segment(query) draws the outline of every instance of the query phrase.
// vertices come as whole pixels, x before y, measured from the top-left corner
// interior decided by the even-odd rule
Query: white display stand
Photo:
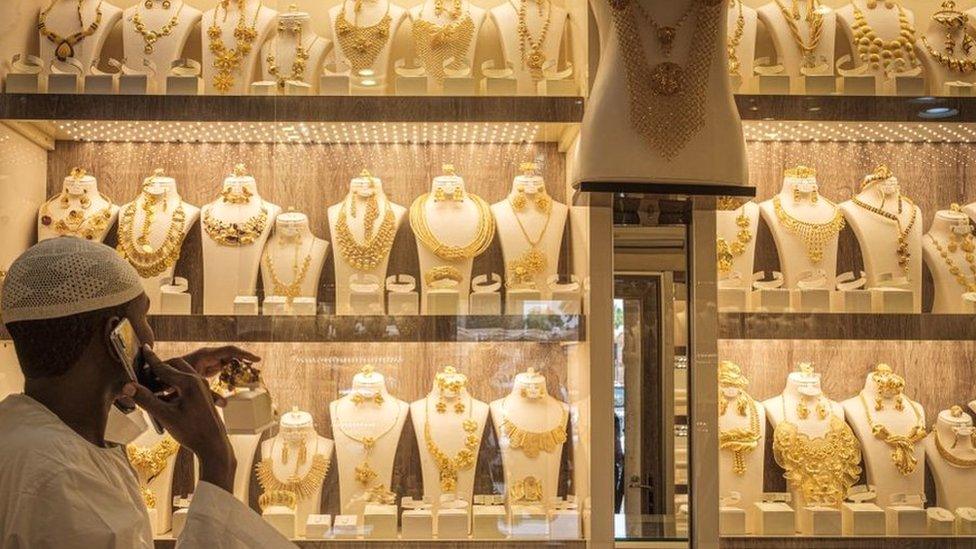
[[[207,234],[205,223],[201,223],[203,262],[204,300],[203,314],[234,314],[234,303],[238,296],[249,297],[254,295],[263,251],[275,220],[280,211],[279,207],[263,200],[258,192],[256,182],[253,177],[244,174],[240,165],[235,174],[225,179],[223,185],[224,191],[236,194],[251,193],[246,203],[230,203],[221,198],[202,207],[201,215],[205,221],[209,213],[214,221],[242,224],[260,214],[263,208],[267,216],[263,230],[251,244],[238,246],[219,244]]]
[[[261,445],[262,459],[271,461],[274,478],[281,482],[292,478],[303,479],[311,472],[313,465],[313,456],[318,455],[327,461],[326,472],[331,459],[334,445],[333,441],[318,435],[315,430],[311,414],[295,409],[281,417],[278,435],[265,441]],[[310,496],[304,498],[296,494],[297,503],[295,511],[296,532],[298,536],[305,536],[309,516],[318,513],[321,505],[322,487],[325,474],[316,487],[312,487]]]
[[[858,54],[858,49],[854,41],[853,27],[856,21],[854,5],[863,14],[865,22],[869,25],[882,40],[889,41],[899,37],[901,31],[899,23],[900,9],[904,11],[906,17],[914,30],[915,26],[915,17],[913,13],[904,7],[904,2],[895,2],[888,4],[880,1],[872,10],[867,4],[866,0],[851,0],[851,3],[836,10],[837,21],[844,34],[853,53],[852,58],[860,74],[874,76],[879,83],[892,78],[898,73],[903,73],[912,69],[912,65],[903,65],[901,70],[894,70],[885,72],[883,59],[878,70],[873,70]],[[920,50],[916,42],[915,51]],[[915,35],[911,40],[915,43]]]
[[[754,271],[756,242],[760,215],[759,205],[749,200],[737,208],[730,210],[716,210],[716,224],[718,237],[723,239],[730,245],[737,242],[742,242],[738,237],[739,233],[746,234],[742,231],[748,231],[750,238],[744,245],[744,251],[738,255],[732,254],[732,270],[727,273],[718,273],[721,279],[736,278],[743,281],[751,281]],[[746,223],[745,227],[739,225],[740,219]]]
[[[795,77],[818,74],[831,75],[835,74],[835,64],[834,55],[836,35],[837,17],[833,11],[821,5],[819,14],[822,19],[821,36],[816,48],[811,52],[812,59],[808,59],[794,38],[791,27],[779,5],[774,1],[761,6],[757,9],[759,22],[761,21],[771,36],[779,61],[788,76]],[[808,2],[780,2],[788,10],[793,6],[799,6],[799,19],[792,19],[805,46],[811,46],[811,23],[808,19]]]
[[[561,245],[568,213],[568,206],[551,199],[545,202],[547,195],[543,178],[529,173],[515,177],[511,192],[507,198],[491,206],[506,268],[506,283],[511,287],[518,287],[520,282],[511,267],[532,250],[539,252],[545,257],[545,266],[541,271],[527,277],[526,286],[539,290],[542,299],[551,299],[552,291],[546,282],[548,278],[557,274]],[[535,203],[537,198],[547,204],[548,212]],[[514,204],[524,204],[517,210]],[[535,171],[533,165],[528,171]]]
[[[698,112],[690,112],[681,107],[682,103],[663,96],[655,96],[658,107],[653,111],[655,145],[635,129],[631,117],[631,96],[628,90],[625,62],[620,54],[617,33],[612,22],[611,4],[600,0],[592,0],[590,6],[600,32],[600,61],[583,119],[578,151],[578,170],[573,174],[572,182],[657,183],[675,183],[746,185],[748,180],[745,152],[740,119],[731,95],[731,82],[727,71],[726,20],[725,3],[702,4],[691,13],[676,36],[671,57],[666,59],[657,46],[645,47],[645,58],[648,68],[667,61],[686,65],[692,44],[705,40],[712,51],[707,61],[702,103]],[[657,21],[667,24],[679,20],[689,3],[636,0]],[[698,30],[700,18],[710,28],[710,18],[715,18],[715,34],[704,35]],[[631,12],[643,37],[653,32],[638,14]],[[677,141],[678,125],[691,125],[687,142]],[[697,116],[701,116],[701,125],[697,128]],[[670,154],[662,154],[662,147],[666,147]],[[714,155],[715,150],[724,151],[721,155]]]
[[[732,67],[730,58],[730,75],[733,79],[733,84],[738,79],[742,84],[738,91],[748,91],[752,89],[758,30],[758,13],[754,8],[747,6],[740,0],[731,0],[728,4],[727,25],[727,40],[730,48],[734,45],[735,59],[738,63],[738,68]],[[734,44],[741,22],[741,32],[738,36],[738,43]]]
[[[970,269],[965,258],[966,254],[962,246],[964,242],[975,243],[971,234],[970,218],[962,211],[954,210],[940,210],[936,214],[927,234],[923,238],[922,245],[924,260],[933,277],[935,293],[932,309],[932,314],[972,314],[974,305],[963,297],[971,291],[968,287],[976,284],[976,275]],[[962,285],[949,271],[949,266],[939,251],[939,247],[946,251],[955,266],[959,268],[968,286]],[[948,248],[954,236],[959,243],[957,251],[950,252]]]
[[[536,95],[539,75],[533,78],[533,71],[524,63],[521,56],[519,28],[519,11],[522,0],[512,2],[505,2],[489,10],[489,15],[499,33],[505,65],[514,68],[518,94]],[[545,58],[543,65],[555,68],[559,61],[563,41],[568,32],[569,12],[552,2],[540,4],[527,0],[529,4],[525,5],[525,24],[533,41],[539,40],[548,18],[548,30],[541,51]],[[526,42],[524,47],[527,56],[530,52],[531,46]],[[542,6],[543,10],[540,16],[538,6]]]
[[[762,501],[763,493],[764,463],[764,452],[766,437],[766,411],[763,405],[755,400],[745,392],[745,384],[749,382],[742,376],[738,366],[727,362],[721,362],[719,369],[720,399],[724,401],[725,413],[719,416],[719,433],[735,430],[751,431],[754,415],[758,426],[758,439],[753,450],[740,453],[744,470],[736,471],[736,454],[732,451],[723,450],[719,452],[720,497],[730,502],[725,506],[740,509],[750,514],[755,510],[755,504]],[[748,520],[743,516],[743,524],[752,524],[755,520]],[[739,497],[731,497],[735,494]]]
[[[817,262],[811,258],[803,241],[792,233],[780,222],[775,209],[774,198],[763,202],[759,205],[762,218],[773,235],[786,288],[797,288],[808,275],[805,273],[818,273],[822,271],[824,278],[824,288],[834,288],[836,281],[837,252],[839,239],[839,232],[823,244],[822,256]],[[830,223],[837,213],[837,206],[818,194],[818,187],[815,175],[801,168],[788,170],[784,180],[783,187],[777,196],[783,210],[790,216],[802,222],[821,224]]]
[[[46,19],[46,29],[64,38],[88,29],[98,18],[97,13],[101,11],[100,23],[93,33],[74,45],[72,58],[79,62],[85,72],[101,54],[105,42],[122,17],[123,10],[103,0],[79,0],[64,0],[57,0],[50,6]],[[45,61],[45,67],[57,61],[55,51],[58,45],[51,41],[43,35],[39,35],[39,57]],[[83,23],[79,24],[79,6]]]
[[[316,299],[319,281],[328,253],[329,243],[314,236],[310,229],[307,215],[299,212],[286,212],[277,216],[274,223],[275,228],[274,233],[267,241],[261,265],[261,277],[266,299],[273,296],[286,298],[286,309],[291,299],[302,297]],[[276,292],[269,261],[273,264],[275,273],[279,281],[295,291],[296,295],[281,295],[288,292]],[[296,283],[295,273],[301,274],[304,269],[304,275],[299,286],[295,288],[290,287]],[[306,257],[309,263],[305,269]]]
[[[202,72],[205,94],[245,95],[249,90],[263,46],[274,28],[278,15],[276,11],[262,5],[262,0],[243,0],[243,14],[238,8],[238,2],[228,2],[225,6],[219,3],[215,8],[204,13],[201,23],[202,55]],[[244,56],[236,70],[232,71],[233,83],[226,92],[219,91],[214,84],[214,77],[218,74],[214,64],[215,57],[209,46],[208,30],[215,25],[221,29],[221,39],[228,52],[239,45],[233,33],[242,17],[246,28],[254,28],[256,35],[249,52]]]
[[[371,228],[371,238],[378,238],[377,233],[382,226],[388,209],[393,213],[395,226],[393,239],[390,243],[391,248],[407,209],[390,201],[383,189],[383,181],[365,171],[360,176],[352,179],[350,183],[350,190],[344,201],[330,206],[327,213],[330,230],[335,247],[334,260],[337,314],[343,315],[354,314],[350,302],[352,291],[350,283],[355,275],[373,276],[380,281],[386,280],[389,261],[389,248],[371,270],[361,271],[349,263],[337,239],[337,225],[340,215],[344,216],[346,225],[357,245],[364,245],[367,241],[365,237],[365,222],[367,203],[375,195],[379,213]]]
[[[443,495],[456,498],[469,503],[473,501],[475,474],[481,443],[489,411],[488,404],[473,398],[466,388],[467,377],[450,367],[436,375],[432,391],[424,398],[410,404],[411,417],[419,448],[425,500],[434,502],[434,511],[440,510]],[[467,447],[466,441],[471,434],[478,439],[478,445],[472,450],[473,456],[470,466],[457,472],[456,487],[452,492],[442,489],[440,469],[429,449],[428,435],[431,441],[445,455],[452,459]],[[473,427],[470,431],[464,426],[468,422],[473,422]]]
[[[351,69],[353,89],[362,88],[376,87],[380,90],[384,89],[390,65],[390,55],[394,41],[402,23],[408,18],[409,14],[406,9],[387,0],[357,3],[353,0],[344,0],[329,9],[330,30],[332,34],[328,37],[333,43],[332,57],[334,61],[347,64]],[[349,54],[345,50],[336,25],[341,17],[352,27],[356,26],[364,28],[378,25],[388,14],[390,18],[389,26],[384,37],[374,35],[374,40],[383,40],[384,44],[372,62],[368,67],[355,68]],[[354,10],[359,7],[359,14]]]
[[[155,174],[144,181],[141,195],[134,201],[122,206],[119,211],[124,212],[130,207],[134,209],[131,238],[136,239],[141,232],[147,214],[145,208],[148,196],[154,197],[158,204],[153,207],[154,218],[149,230],[148,240],[151,247],[157,250],[165,241],[172,224],[173,217],[178,208],[181,208],[184,216],[183,227],[183,239],[196,223],[200,214],[200,209],[182,200],[178,192],[176,179],[164,176],[161,170],[156,170]],[[173,280],[176,266],[175,262],[160,274],[147,278],[141,278],[141,282],[150,301],[149,314],[161,314],[162,286]]]
[[[87,227],[95,225],[91,218],[108,213],[108,218],[105,222],[103,230],[96,232],[91,240],[102,242],[117,220],[119,207],[111,203],[108,197],[100,194],[98,187],[97,179],[81,170],[75,171],[64,179],[61,193],[48,201],[42,206],[38,216],[37,229],[39,241],[57,237],[62,235],[54,228],[58,222],[67,219],[71,211],[81,212],[85,219],[83,226]],[[68,200],[68,207],[63,207],[63,200],[66,196]],[[84,206],[85,199],[90,201],[89,207]]]
[[[409,404],[394,398],[388,393],[383,376],[368,366],[354,376],[349,394],[331,403],[330,410],[339,479],[341,514],[346,515],[363,515],[366,505],[370,502],[372,490],[389,491],[392,479],[393,469],[399,439],[409,411]],[[368,477],[361,475],[367,466],[375,474]],[[364,444],[365,437],[370,437],[373,444]]]
[[[176,462],[178,451],[168,458],[165,468],[148,483],[148,487],[155,499],[155,508],[149,510],[154,535],[166,533],[171,529],[173,492],[172,488]],[[140,448],[151,447],[163,440],[168,435],[157,433],[155,429],[147,429],[130,444]]]
[[[540,507],[544,522],[546,505],[557,496],[560,464],[565,437],[556,433],[566,433],[569,413],[568,405],[550,396],[547,391],[545,377],[530,367],[527,371],[516,375],[511,394],[490,403],[490,410],[502,456],[510,512],[514,506]],[[553,446],[550,452],[540,448],[537,453],[522,447],[512,447],[513,438],[508,435],[508,424],[531,435],[550,432],[563,441]],[[541,499],[528,497],[530,491],[526,490],[526,498],[517,502],[512,493],[519,483],[524,483],[531,478],[541,485]],[[513,512],[513,531],[515,527],[516,518]]]
[[[140,1],[125,10],[123,15],[122,32],[124,58],[129,66],[142,67],[146,66],[145,61],[151,62],[156,68],[155,72],[149,74],[150,90],[160,94],[165,91],[166,80],[169,75],[168,68],[179,59],[194,29],[201,21],[203,15],[201,11],[187,4],[185,0],[171,0],[169,9],[165,9],[159,0],[154,0],[152,8],[147,10],[144,1]],[[136,19],[141,20],[147,34],[151,32],[158,34],[173,21],[178,22],[169,31],[168,35],[149,41],[136,29]]]
[[[976,445],[970,435],[974,430],[972,418],[960,409],[955,408],[940,412],[935,424],[925,442],[925,453],[935,481],[937,505],[944,508],[953,509],[976,506],[976,492],[971,488],[976,480]],[[938,449],[936,438],[938,436],[943,448],[954,459],[958,459],[974,464],[971,466],[961,466],[950,463]]]
[[[261,49],[262,77],[264,81],[274,82],[279,93],[286,92],[286,82],[303,83],[310,87],[309,92],[316,93],[325,56],[330,44],[328,40],[317,35],[312,28],[310,14],[303,11],[289,11],[278,15],[278,31],[276,37],[267,41]],[[307,57],[304,61],[304,70],[297,73],[294,69],[299,46]],[[273,57],[278,76],[271,74],[269,56]]]
[[[446,9],[438,15],[435,8],[435,1],[430,0],[425,1],[409,9],[409,16],[415,25],[418,20],[430,22],[442,29],[447,28],[466,17],[471,18],[474,29],[466,49],[464,58],[459,60],[469,73],[474,67],[476,47],[480,36],[482,27],[488,12],[484,9],[469,2],[461,2],[461,14],[457,19],[451,18],[450,9]],[[426,82],[426,92],[434,94],[444,93],[444,81],[433,77],[427,77]]]
[[[875,487],[876,501],[882,503],[891,502],[891,496],[897,493],[910,494],[924,494],[924,480],[925,474],[924,451],[920,443],[912,445],[909,455],[915,460],[910,471],[901,471],[892,460],[892,452],[896,449],[874,435],[872,425],[883,425],[891,435],[911,436],[918,425],[924,430],[926,424],[923,407],[900,393],[892,395],[885,380],[897,379],[903,388],[905,381],[899,376],[884,372],[890,372],[886,365],[879,365],[877,369],[867,375],[864,388],[860,394],[842,402],[848,422],[860,441],[868,483]],[[877,399],[880,399],[882,410],[877,410]],[[902,409],[897,410],[898,400]],[[866,402],[867,410],[861,398]]]
[[[956,71],[941,63],[929,52],[929,47],[951,59],[976,62],[976,56],[965,53],[962,46],[965,35],[969,32],[968,28],[972,23],[976,10],[969,10],[969,25],[964,24],[951,32],[955,43],[955,48],[951,52],[946,49],[946,36],[948,29],[936,21],[930,21],[927,29],[918,31],[919,39],[917,45],[918,57],[924,69],[928,92],[935,95],[946,95],[946,84],[962,82],[970,84],[976,84],[976,71],[972,72]],[[962,13],[962,17],[966,17],[966,13]]]

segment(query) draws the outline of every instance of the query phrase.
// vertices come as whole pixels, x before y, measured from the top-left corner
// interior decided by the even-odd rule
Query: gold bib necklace
[[[302,477],[297,474],[302,461],[296,457],[294,472],[284,480],[279,479],[274,472],[274,442],[270,455],[259,462],[255,469],[257,478],[262,490],[266,493],[284,491],[291,492],[300,501],[312,497],[321,487],[330,465],[330,461],[325,455],[318,453],[318,436],[313,434],[317,440],[313,452],[309,469]],[[283,452],[282,457],[282,465],[287,465],[287,459]]]
[[[917,460],[914,454],[914,446],[928,435],[919,411],[914,403],[908,402],[914,414],[916,422],[906,435],[893,435],[885,425],[875,422],[871,415],[868,404],[862,390],[859,397],[863,407],[867,421],[872,430],[872,434],[891,448],[891,459],[900,474],[904,476],[912,474],[916,470]]]
[[[151,245],[149,238],[155,215],[155,204],[158,198],[144,191],[137,199],[133,201],[123,210],[119,220],[118,240],[117,249],[120,255],[127,260],[143,278],[150,278],[161,274],[174,264],[179,258],[184,237],[185,217],[182,201],[178,195],[176,198],[178,205],[171,218],[170,224],[161,244],[155,248]],[[134,226],[136,211],[140,208],[145,212],[140,234],[135,236]],[[165,207],[166,197],[162,198]]]
[[[357,214],[354,202],[354,194],[350,193],[341,206],[336,221],[336,229],[335,242],[341,255],[348,265],[359,271],[370,271],[376,268],[389,254],[396,236],[396,217],[388,199],[384,198],[385,209],[380,226],[373,235],[373,227],[378,214],[377,198],[375,194],[368,199],[367,208],[363,223],[364,240],[361,244],[348,226],[348,217],[355,218]]]
[[[502,405],[502,413],[501,430],[510,442],[510,448],[522,451],[528,458],[536,458],[542,452],[551,453],[567,440],[566,430],[568,421],[568,411],[563,410],[561,420],[557,426],[547,431],[539,432],[524,430],[511,421]]]
[[[804,243],[808,259],[814,264],[818,264],[822,261],[825,247],[829,241],[839,234],[845,225],[845,220],[840,210],[830,200],[822,199],[835,209],[832,219],[824,223],[816,223],[799,220],[792,216],[782,207],[780,195],[775,195],[772,200],[775,212],[780,223],[788,232],[799,239]]]
[[[157,504],[155,496],[149,485],[158,475],[164,471],[171,457],[175,456],[181,446],[168,434],[151,447],[140,447],[133,444],[126,445],[126,453],[129,461],[139,476],[141,494],[148,509],[155,509]]]
[[[428,200],[429,194],[425,193],[417,198],[411,206],[409,218],[411,226],[418,240],[429,250],[443,260],[453,262],[473,258],[483,253],[489,246],[494,238],[495,228],[495,222],[489,206],[482,198],[471,193],[465,193],[477,207],[479,220],[476,232],[471,241],[467,244],[460,246],[455,246],[442,243],[433,232],[427,223],[425,206]]]
[[[389,0],[384,16],[375,24],[368,26],[358,26],[358,18],[360,7],[360,1],[356,0],[354,22],[350,23],[346,16],[346,2],[344,1],[335,23],[337,39],[344,55],[348,58],[354,73],[370,68],[385,45],[390,35],[390,27],[391,21]]]
[[[851,5],[854,11],[854,23],[852,27],[857,54],[861,61],[868,64],[873,71],[883,70],[887,74],[912,69],[919,65],[915,50],[915,36],[916,30],[909,20],[908,15],[903,6],[897,4],[899,32],[898,36],[891,40],[882,39],[868,23],[864,14],[858,6],[856,1],[852,1]]]
[[[263,233],[267,225],[268,215],[268,207],[262,202],[260,212],[241,223],[233,223],[215,219],[212,214],[213,206],[208,207],[204,214],[203,225],[208,236],[219,245],[233,247],[252,245]]]
[[[60,194],[44,203],[39,211],[41,226],[50,227],[60,236],[73,236],[90,240],[100,239],[108,228],[108,224],[112,217],[112,200],[99,191],[99,197],[106,203],[105,207],[89,215],[84,214],[92,202],[84,194],[79,200],[81,209],[71,208],[69,194],[65,189]],[[55,202],[59,202],[62,210],[66,212],[65,216],[55,221],[50,212],[50,207]],[[79,179],[85,175],[84,170],[75,169],[72,173],[72,177]]]
[[[228,49],[223,42],[223,31],[217,23],[217,13],[220,7],[224,7],[224,21],[226,21],[228,4],[230,0],[221,0],[214,9],[212,23],[207,32],[209,43],[209,49],[213,55],[213,65],[215,72],[213,79],[213,86],[219,93],[225,93],[231,90],[235,84],[234,72],[240,68],[245,57],[249,54],[258,35],[256,27],[258,18],[262,8],[259,1],[255,11],[252,23],[248,26],[245,12],[246,0],[235,0],[238,11],[238,21],[233,33],[236,42],[234,49]]]
[[[446,454],[436,443],[433,437],[430,424],[431,411],[430,406],[430,397],[426,398],[425,409],[424,435],[426,447],[439,471],[439,480],[441,491],[445,493],[453,493],[457,490],[458,478],[459,473],[473,467],[480,444],[480,437],[477,433],[478,425],[476,421],[472,419],[472,399],[469,394],[467,410],[467,418],[463,420],[461,425],[465,434],[463,446],[453,457]]]
[[[75,47],[86,38],[94,34],[100,26],[102,20],[101,1],[97,4],[95,20],[86,28],[84,22],[82,11],[84,0],[78,0],[77,11],[78,19],[81,30],[70,35],[63,37],[47,28],[47,17],[59,0],[52,0],[51,4],[39,14],[37,28],[41,35],[56,46],[54,52],[56,58],[63,62],[75,56]]]
[[[965,469],[976,468],[976,454],[970,458],[962,458],[951,453],[950,449],[946,448],[943,443],[937,428],[933,428],[936,448],[943,459],[952,466]],[[976,447],[976,435],[971,435],[972,444]],[[955,442],[952,447],[955,447]]]
[[[465,13],[460,19],[441,25],[435,23],[419,17],[414,23],[412,32],[418,55],[427,73],[432,76],[438,81],[442,81],[445,77],[445,68],[456,70],[464,66],[475,28],[473,21],[469,13]],[[448,59],[454,59],[446,68],[444,62]]]

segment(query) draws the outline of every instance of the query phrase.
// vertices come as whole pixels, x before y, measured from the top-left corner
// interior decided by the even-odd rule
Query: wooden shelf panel
[[[582,540],[554,541],[482,540],[398,540],[394,541],[374,540],[294,540],[295,545],[300,549],[326,549],[330,548],[353,549],[369,549],[408,548],[423,549],[433,547],[440,549],[536,549],[542,547],[569,549],[583,549],[587,548],[587,542]],[[174,549],[175,541],[171,539],[155,539],[155,549]]]
[[[792,537],[722,537],[720,544],[721,549],[972,549],[976,548],[976,537],[959,536],[955,537],[836,537],[833,538],[794,536]]]
[[[958,341],[976,339],[976,315],[894,314],[838,314],[816,313],[720,313],[720,339],[738,339],[841,340]]]
[[[976,97],[924,97],[817,95],[736,95],[735,99],[743,120],[886,122],[976,122]]]

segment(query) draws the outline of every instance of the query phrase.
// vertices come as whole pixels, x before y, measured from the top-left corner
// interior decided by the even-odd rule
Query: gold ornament
[[[396,219],[389,201],[384,198],[385,208],[381,224],[373,235],[374,222],[378,215],[378,208],[375,202],[375,195],[367,203],[367,211],[363,224],[365,242],[360,243],[350,229],[348,223],[348,217],[356,218],[356,212],[353,194],[349,194],[343,203],[337,216],[336,225],[335,243],[341,255],[348,265],[359,271],[372,271],[388,256],[393,244],[396,234]]]
[[[475,434],[477,425],[470,429],[472,413],[471,399],[469,395],[468,412],[468,418],[462,422],[462,426],[466,433],[463,446],[453,457],[446,454],[436,443],[432,435],[430,424],[430,398],[427,399],[427,407],[424,426],[424,436],[427,449],[434,461],[439,473],[439,480],[441,491],[445,493],[452,493],[457,490],[458,474],[473,467],[480,443],[480,437]]]
[[[528,458],[535,458],[542,452],[551,453],[567,440],[566,430],[568,421],[568,412],[564,411],[561,420],[557,426],[545,432],[535,432],[522,429],[512,422],[503,411],[501,430],[510,441],[510,449],[521,450]]]
[[[264,253],[264,260],[273,289],[273,295],[286,297],[287,303],[291,304],[295,298],[301,296],[303,284],[311,264],[312,252],[315,242],[314,238],[310,238],[308,249],[299,267],[299,243],[295,242],[294,251],[294,257],[292,265],[292,281],[288,283],[283,282],[275,269],[272,254],[271,246],[267,247]]]
[[[808,0],[805,20],[808,26],[808,40],[805,40],[801,34],[798,24],[800,17],[798,0],[791,0],[793,9],[789,10],[783,5],[782,0],[775,0],[778,7],[789,29],[794,43],[799,50],[802,58],[804,67],[811,68],[816,66],[816,51],[822,41],[823,33],[823,17],[822,8],[819,0]]]
[[[270,48],[271,53],[266,56],[266,61],[268,73],[275,78],[279,89],[284,89],[287,81],[304,81],[305,72],[308,60],[310,56],[309,51],[317,38],[312,41],[307,47],[303,47],[303,39],[301,27],[297,27],[296,38],[295,52],[291,67],[291,73],[287,76],[282,75],[279,68],[276,63],[276,59],[275,55],[277,43],[276,41]]]
[[[545,45],[551,24],[552,7],[551,0],[536,0],[540,16],[542,16],[543,5],[548,6],[538,38],[533,37],[528,25],[527,16],[527,3],[531,0],[521,0],[517,12],[517,23],[516,30],[518,41],[522,68],[528,70],[533,80],[541,80],[543,76],[543,70],[546,60]]]
[[[367,396],[358,391],[352,393],[350,399],[351,397],[352,402],[358,406],[367,403],[371,403],[380,406],[386,401],[382,393],[378,391],[371,396]]]
[[[471,193],[466,193],[478,209],[479,220],[475,235],[467,245],[455,246],[442,243],[433,232],[427,223],[425,207],[429,194],[424,194],[417,198],[411,206],[409,218],[411,226],[418,240],[430,251],[443,260],[453,262],[476,257],[481,254],[487,249],[494,237],[495,229],[495,223],[494,218],[487,203],[480,197]]]
[[[155,213],[154,205],[157,198],[144,191],[140,196],[123,209],[119,221],[117,250],[121,256],[127,260],[143,278],[151,278],[164,272],[176,263],[180,255],[184,236],[185,214],[181,199],[177,196],[178,205],[171,218],[170,223],[162,242],[158,247],[154,248],[148,240]],[[135,238],[133,228],[136,212],[140,206],[144,213],[141,233]]]
[[[63,37],[47,28],[46,24],[48,15],[59,0],[52,0],[51,4],[39,14],[37,28],[39,33],[56,46],[54,52],[56,58],[63,62],[75,56],[75,47],[86,38],[94,34],[100,26],[102,19],[101,0],[97,3],[95,20],[89,25],[85,27],[82,11],[84,0],[77,0],[77,12],[80,30],[70,35]]]
[[[446,68],[456,70],[464,66],[467,55],[475,29],[474,23],[469,14],[465,14],[463,18],[443,25],[439,25],[419,17],[414,23],[412,32],[418,56],[427,73],[439,82],[445,78],[445,60],[454,59]]]
[[[746,472],[745,455],[757,448],[761,436],[759,416],[756,403],[745,391],[748,382],[742,374],[739,366],[729,361],[722,361],[719,366],[719,382],[720,388],[734,388],[738,390],[738,395],[735,402],[739,415],[749,417],[749,427],[724,430],[719,433],[720,450],[730,451],[733,455],[732,471],[738,475],[742,475]],[[727,411],[728,401],[720,391],[720,415],[724,415]]]
[[[335,419],[335,424],[343,435],[349,439],[362,445],[363,449],[363,462],[355,467],[354,474],[356,480],[366,488],[378,477],[378,473],[373,469],[369,462],[370,456],[376,442],[392,431],[399,423],[400,412],[400,407],[398,403],[393,403],[396,407],[396,415],[390,425],[381,430],[379,433],[368,435],[354,435],[349,432],[343,427],[344,421],[337,417]]]
[[[507,266],[507,283],[510,287],[520,285],[533,284],[536,277],[544,273],[547,267],[548,261],[544,252],[538,248],[546,233],[551,219],[551,200],[543,191],[542,195],[546,196],[547,200],[543,201],[544,206],[538,209],[544,211],[546,217],[542,227],[537,237],[533,239],[529,234],[521,218],[518,214],[518,209],[510,198],[508,202],[516,221],[525,241],[529,247],[518,257],[509,262]]]
[[[742,210],[736,218],[736,224],[738,228],[735,240],[730,241],[722,237],[717,237],[717,266],[719,273],[730,273],[733,269],[735,259],[744,254],[753,238],[750,228],[751,222],[744,210],[745,204],[742,204]]]
[[[262,203],[260,212],[241,223],[231,223],[213,219],[211,206],[204,214],[203,222],[204,228],[208,236],[219,245],[235,247],[240,246],[246,246],[254,243],[264,231],[267,225],[268,215],[268,208]]]
[[[179,25],[181,12],[186,3],[181,3],[180,7],[170,20],[158,30],[149,30],[146,26],[138,10],[132,15],[132,22],[135,29],[142,37],[144,41],[144,53],[148,55],[154,52],[156,42],[160,39],[169,36],[174,29]],[[165,10],[169,7],[164,4]]]
[[[424,274],[424,280],[428,286],[434,286],[443,281],[452,281],[460,284],[463,280],[463,275],[459,269],[449,265],[434,266]]]
[[[389,1],[385,15],[375,24],[368,26],[358,26],[358,9],[355,10],[354,22],[350,23],[346,15],[346,5],[344,1],[335,23],[336,36],[343,53],[348,59],[354,73],[370,68],[384,47],[389,36],[391,19],[389,12]]]
[[[945,30],[944,51],[938,51],[931,45],[926,35],[922,35],[920,39],[927,52],[939,63],[951,71],[966,74],[976,71],[976,61],[970,56],[976,42],[967,29],[969,18],[968,14],[958,11],[953,0],[944,0],[941,5],[941,9],[932,16],[933,20],[941,25]],[[965,57],[955,57],[956,44],[955,35],[960,31],[962,35],[962,49]]]
[[[262,493],[258,500],[258,505],[262,511],[266,510],[271,507],[278,506],[285,507],[294,511],[297,506],[297,498],[294,493],[286,490],[273,490]]]
[[[520,480],[515,482],[509,489],[509,504],[520,503],[535,503],[543,501],[543,489],[541,481],[533,476],[527,476]]]
[[[976,256],[974,253],[975,246],[973,234],[967,234],[960,243],[958,237],[954,234],[951,235],[949,244],[944,245],[939,243],[931,233],[928,236],[948,268],[949,273],[954,277],[958,284],[962,287],[964,292],[976,292]],[[958,253],[956,251],[962,251],[964,259],[973,275],[972,280],[965,275],[950,254]]]
[[[235,83],[235,78],[233,73],[239,69],[245,57],[249,54],[258,35],[256,27],[258,17],[262,8],[259,4],[255,10],[254,16],[250,26],[248,26],[245,12],[246,0],[234,0],[238,10],[238,20],[234,30],[235,46],[232,50],[227,48],[222,39],[223,31],[217,23],[217,14],[222,6],[224,10],[224,21],[226,21],[229,0],[223,0],[214,8],[212,24],[207,31],[209,42],[209,49],[213,56],[213,65],[215,72],[213,79],[213,86],[219,93],[225,93],[231,90]]]
[[[283,491],[292,493],[298,502],[307,499],[315,495],[317,491],[321,490],[322,484],[330,466],[330,461],[326,456],[318,453],[318,443],[316,435],[316,445],[312,455],[311,465],[306,473],[302,476],[298,476],[298,469],[301,464],[300,460],[296,461],[294,472],[284,480],[279,479],[274,472],[274,442],[272,446],[271,455],[261,460],[255,468],[258,482],[265,493]],[[285,454],[282,452],[282,459],[285,463]]]
[[[104,208],[88,216],[84,212],[91,204],[90,199],[83,195],[79,200],[81,210],[71,208],[70,197],[68,192],[63,189],[60,194],[46,202],[41,206],[39,214],[42,226],[51,226],[55,232],[61,236],[73,236],[90,240],[98,240],[108,228],[109,222],[112,218],[112,200],[102,193],[98,196],[107,204]],[[49,210],[54,202],[59,202],[62,211],[67,212],[63,217],[55,221]],[[79,168],[74,168],[71,177],[77,181],[86,176],[85,171]]]
[[[916,423],[906,435],[897,435],[890,432],[887,426],[875,422],[871,415],[863,390],[859,395],[867,420],[873,435],[891,448],[891,460],[899,472],[904,476],[910,475],[915,471],[917,464],[917,459],[914,454],[914,446],[928,435],[920,413],[914,403],[909,403],[915,415]]]
[[[903,229],[901,220],[898,214],[889,212],[881,208],[870,205],[861,200],[856,196],[851,199],[852,203],[865,210],[886,219],[894,222],[897,233],[897,244],[896,251],[899,266],[905,274],[909,274],[911,255],[909,245],[909,236],[915,224],[917,215],[917,211],[914,202],[898,193],[898,213],[901,214],[903,207],[903,203],[906,203],[911,210],[911,216],[906,226]]]
[[[829,240],[838,235],[845,225],[844,217],[837,206],[828,200],[823,199],[834,208],[834,215],[830,221],[823,223],[815,223],[802,221],[792,216],[783,209],[781,202],[780,195],[775,195],[772,200],[778,220],[789,233],[795,236],[804,243],[807,256],[812,263],[819,264],[823,258],[824,249]]]
[[[915,50],[915,28],[911,23],[907,13],[901,5],[897,5],[898,13],[899,33],[897,37],[891,40],[882,39],[868,23],[864,14],[858,6],[856,1],[852,1],[852,7],[854,11],[854,21],[852,29],[858,56],[862,62],[868,64],[873,71],[883,70],[886,74],[913,69],[919,65]]]
[[[169,459],[176,455],[180,446],[171,436],[167,435],[151,447],[140,447],[133,444],[126,445],[126,452],[128,459],[138,476],[140,484],[140,489],[147,507],[151,509],[156,509],[156,499],[149,485],[159,474],[163,472],[168,464]]]
[[[737,50],[743,37],[745,25],[745,21],[743,9],[742,0],[732,0],[733,4],[738,4],[738,14],[736,19],[735,26],[732,36],[728,38],[727,44],[728,62],[728,67],[730,76],[741,76],[740,70],[741,66],[738,56]]]

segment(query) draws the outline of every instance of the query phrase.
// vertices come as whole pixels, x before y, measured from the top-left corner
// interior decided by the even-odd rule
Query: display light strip
[[[827,122],[805,121],[743,121],[743,127],[746,140],[754,142],[868,142],[939,143],[976,143],[976,124],[968,123],[948,123],[926,122],[911,123],[891,122]]]

